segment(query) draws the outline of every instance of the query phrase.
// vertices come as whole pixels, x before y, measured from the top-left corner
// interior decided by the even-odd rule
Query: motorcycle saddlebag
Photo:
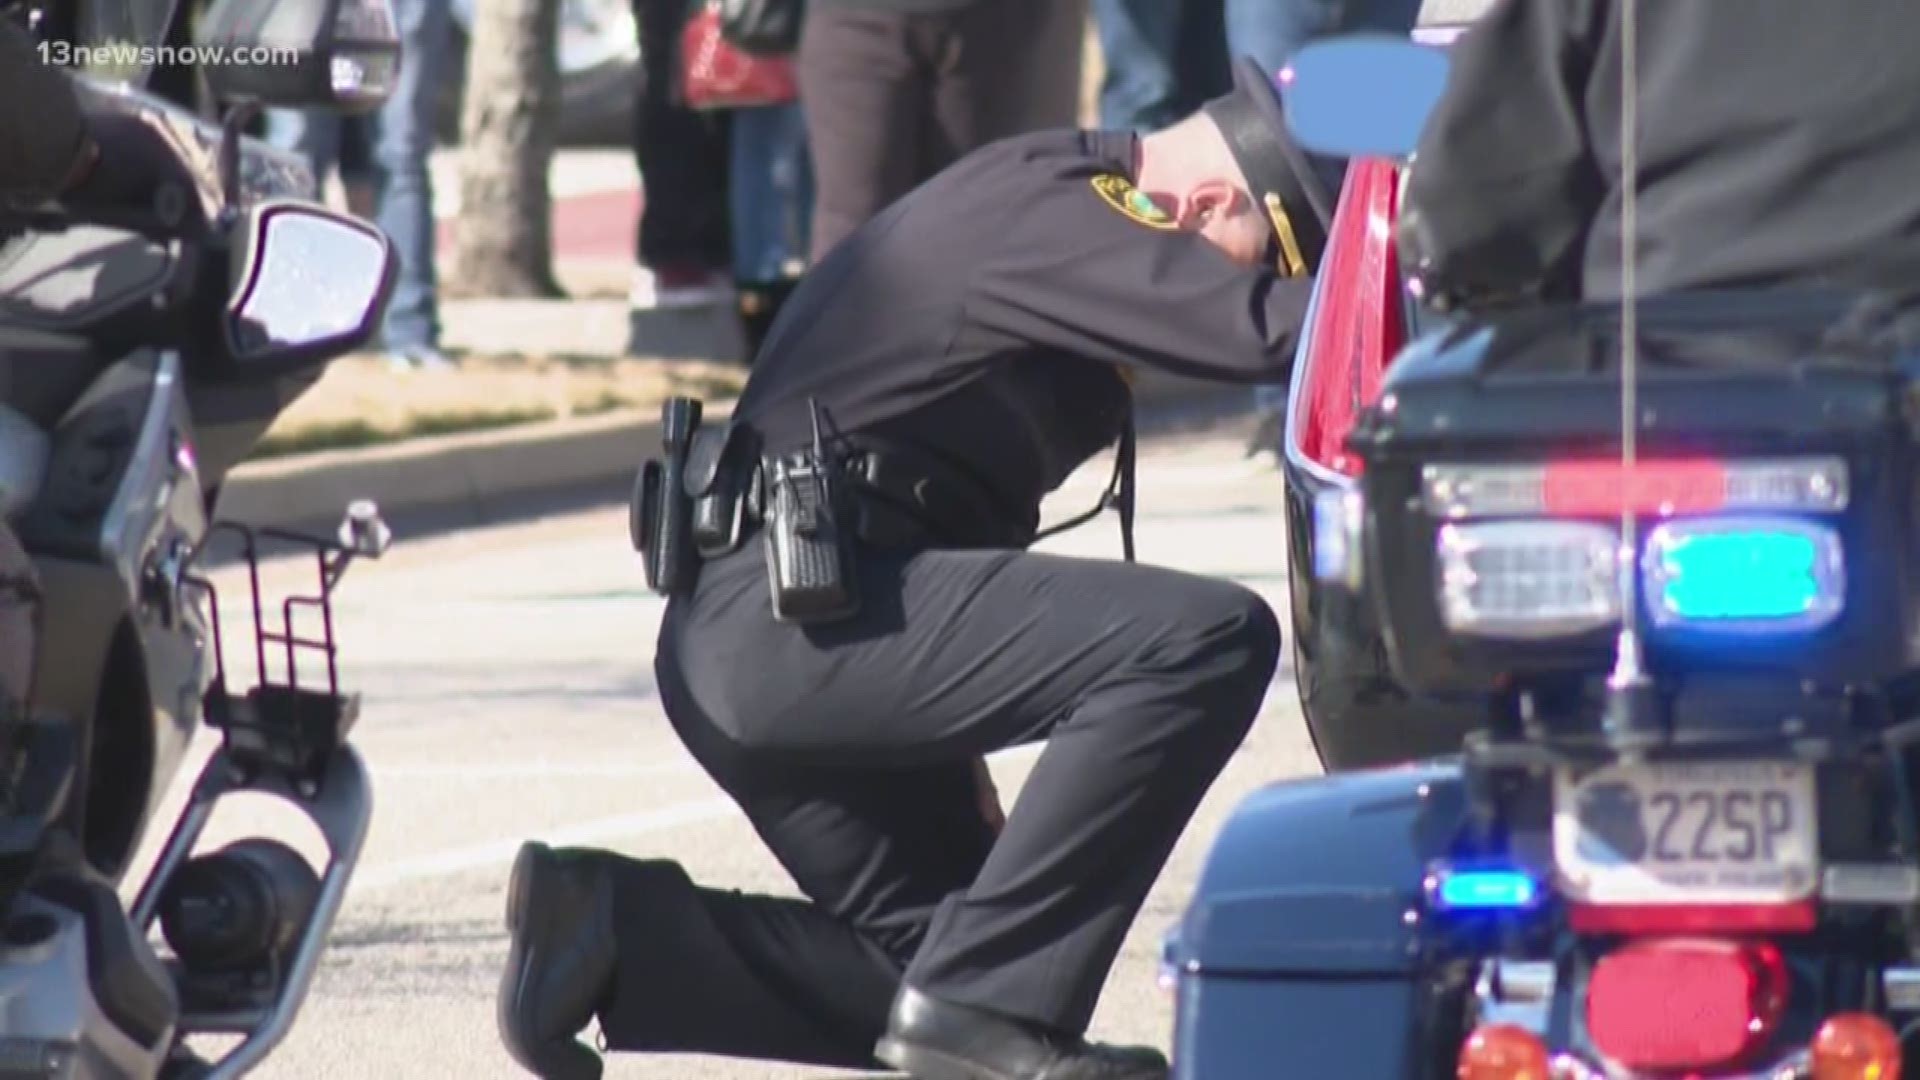
[[[1912,378],[1920,369],[1920,334],[1899,332],[1877,303],[1834,293],[1681,294],[1642,302],[1639,313],[1636,535],[1640,623],[1655,672],[1761,671],[1817,682],[1875,682],[1912,668],[1917,625],[1912,571],[1915,443]],[[1395,673],[1417,692],[1483,694],[1518,678],[1606,672],[1619,625],[1617,562],[1622,499],[1619,305],[1590,304],[1528,311],[1450,328],[1414,342],[1389,370],[1380,398],[1358,421],[1348,445],[1364,462],[1361,526],[1366,600],[1375,606]],[[1674,616],[1649,599],[1653,543],[1735,526],[1781,530],[1820,547],[1822,614],[1795,628]],[[1735,592],[1747,584],[1722,570],[1720,589]]]

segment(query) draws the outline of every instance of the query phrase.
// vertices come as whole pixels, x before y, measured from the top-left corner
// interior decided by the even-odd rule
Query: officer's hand
[[[1001,806],[997,788],[984,758],[977,758],[973,763],[977,789],[979,807],[983,817],[996,835],[1005,825],[1005,813]]]

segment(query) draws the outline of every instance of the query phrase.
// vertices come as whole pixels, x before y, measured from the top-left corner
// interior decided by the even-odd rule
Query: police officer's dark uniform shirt
[[[1131,397],[1119,369],[1143,365],[1186,376],[1243,383],[1281,380],[1290,366],[1311,279],[1281,279],[1271,269],[1241,268],[1201,236],[1180,230],[1132,185],[1136,139],[1125,133],[1054,131],[1014,137],[975,152],[889,208],[836,248],[806,275],[772,329],[734,414],[761,432],[769,448],[796,448],[810,439],[809,397],[817,398],[830,430],[871,433],[912,443],[973,471],[1029,531],[1037,523],[1041,498],[1119,434]]]
[[[1920,4],[1905,0],[1659,0],[1638,6],[1639,168],[1638,290],[1645,293],[1803,281],[1873,285],[1915,281],[1920,266]],[[1401,234],[1416,241],[1411,257],[1430,259],[1447,274],[1482,280],[1558,267],[1591,299],[1620,297],[1622,48],[1619,5],[1612,0],[1501,0],[1455,45],[1448,91],[1428,124],[1411,170],[1403,213],[1421,226]]]

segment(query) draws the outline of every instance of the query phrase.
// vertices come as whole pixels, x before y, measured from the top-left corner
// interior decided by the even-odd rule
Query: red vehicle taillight
[[[1393,229],[1396,215],[1399,171],[1393,162],[1377,159],[1355,160],[1349,168],[1319,274],[1321,292],[1317,301],[1290,430],[1302,454],[1319,466],[1351,476],[1359,476],[1362,464],[1343,445],[1361,410],[1377,397],[1383,370],[1405,341],[1402,299]]]
[[[1598,960],[1588,986],[1587,1025],[1595,1047],[1611,1061],[1630,1069],[1660,1072],[1732,1068],[1746,1061],[1769,1040],[1785,1006],[1789,981],[1779,951],[1770,944],[1746,944],[1714,939],[1678,938],[1631,943]]]
[[[1573,904],[1569,911],[1569,926],[1580,934],[1803,933],[1812,931],[1818,924],[1818,907],[1812,900],[1780,904]]]
[[[1709,460],[1691,461],[1676,460],[1640,463],[1630,473],[1621,461],[1558,461],[1545,469],[1544,500],[1550,513],[1561,516],[1618,515],[1626,506],[1638,514],[1697,513],[1721,509],[1727,503],[1727,472],[1721,462]]]

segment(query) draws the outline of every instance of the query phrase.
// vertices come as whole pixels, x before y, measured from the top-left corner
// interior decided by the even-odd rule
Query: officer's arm
[[[1271,272],[1239,267],[1200,236],[1131,219],[1104,201],[1086,176],[1055,188],[1057,193],[1019,212],[995,253],[973,271],[963,332],[987,336],[987,344],[1033,345],[1119,365],[1143,365],[1202,379],[1247,383],[1283,381],[1291,365],[1312,286],[1309,278],[1283,279]]]
[[[0,17],[0,198],[32,203],[54,198],[77,182],[96,151],[90,139],[88,125],[70,78],[64,71],[46,61],[32,37],[14,23]]]
[[[1470,298],[1512,299],[1563,292],[1577,266],[1584,238],[1605,190],[1591,151],[1583,105],[1597,44],[1604,31],[1611,0],[1500,0],[1452,46],[1448,88],[1427,122],[1410,168],[1397,231],[1403,263],[1433,290]]]

